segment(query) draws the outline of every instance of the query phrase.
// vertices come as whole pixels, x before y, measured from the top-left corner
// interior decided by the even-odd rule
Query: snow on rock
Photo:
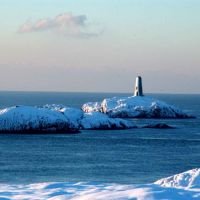
[[[114,119],[109,117],[108,115],[102,113],[96,112],[90,112],[88,113],[84,113],[84,115],[81,121],[80,121],[82,129],[100,129],[104,130],[111,129],[123,129],[132,128],[134,127],[133,123],[127,120],[125,120],[117,118]]]
[[[82,106],[82,110],[85,112],[98,112],[102,110],[101,105],[101,103],[99,102],[89,102],[87,103]]]
[[[92,112],[84,113],[81,109],[71,108],[61,105],[58,105],[52,104],[54,105],[45,105],[44,107],[49,109],[58,111],[64,114],[67,119],[72,123],[75,128],[84,129],[102,130],[117,129],[126,129],[135,127],[131,121],[125,120],[116,118],[116,119],[111,118],[107,115],[102,113],[94,112]]]
[[[15,107],[11,107],[0,110],[0,132],[42,132],[46,131],[51,132],[72,132],[77,131],[77,130],[64,115],[59,112],[48,109],[28,106],[13,106]]]
[[[80,127],[80,120],[83,118],[84,112],[80,109],[68,107],[62,105],[52,104],[50,105],[48,104],[42,107],[47,108],[48,108],[48,109],[56,111],[61,112],[74,127],[75,128],[79,129]]]
[[[168,177],[169,178],[164,178],[155,182],[155,184],[157,184],[163,187],[167,187],[184,188],[199,188],[200,190],[200,168],[196,168],[176,175]]]
[[[95,102],[95,103],[89,102],[91,103],[87,103],[82,106],[83,111],[87,112],[90,111],[97,111],[102,112],[107,114],[111,117],[130,118],[187,118],[191,117],[179,109],[173,106],[166,103],[147,96],[132,96],[128,97],[120,98],[116,97],[105,99],[100,103]]]

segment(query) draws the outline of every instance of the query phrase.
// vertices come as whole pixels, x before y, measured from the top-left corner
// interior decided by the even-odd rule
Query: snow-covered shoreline
[[[27,199],[32,200],[69,200],[113,200],[129,199],[144,200],[161,200],[165,199],[172,200],[198,200],[200,197],[200,169],[194,169],[166,178],[164,178],[153,183],[149,184],[128,185],[114,184],[86,183],[82,182],[76,183],[64,182],[55,182],[37,183],[25,185],[16,185],[0,184],[0,199],[9,200],[23,200]]]

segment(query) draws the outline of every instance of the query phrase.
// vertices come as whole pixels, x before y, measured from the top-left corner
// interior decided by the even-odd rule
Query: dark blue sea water
[[[200,167],[200,95],[164,95],[152,94],[150,95],[179,107],[198,118],[194,119],[162,120],[134,120],[137,125],[145,124],[154,121],[161,121],[170,125],[177,127],[176,129],[161,130],[155,129],[140,129],[109,131],[83,131],[79,134],[71,135],[58,134],[20,135],[4,134],[0,135],[0,183],[29,183],[53,181],[58,182],[77,182],[82,181],[110,183],[126,183],[130,184],[151,182],[164,177],[194,168]],[[54,93],[20,92],[0,92],[0,108],[15,105],[40,105],[56,103],[75,107],[79,107],[84,103],[88,101],[95,101],[100,100],[106,97],[119,96],[127,96],[131,94],[82,93]]]

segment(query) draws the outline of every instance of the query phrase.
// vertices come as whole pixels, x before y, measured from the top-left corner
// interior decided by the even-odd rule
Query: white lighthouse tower
[[[134,96],[143,96],[142,80],[142,79],[139,75],[137,78],[136,76],[135,88],[134,92]]]

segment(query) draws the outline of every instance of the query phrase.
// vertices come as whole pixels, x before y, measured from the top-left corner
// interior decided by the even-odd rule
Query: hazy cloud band
[[[21,33],[38,32],[50,31],[56,33],[62,34],[63,36],[82,37],[87,38],[94,37],[100,35],[102,31],[94,30],[94,29],[93,25],[88,23],[87,20],[87,16],[85,15],[74,15],[71,13],[63,13],[58,15],[53,18],[46,18],[40,19],[35,22],[30,21],[30,20],[26,22],[19,28],[19,32]]]

